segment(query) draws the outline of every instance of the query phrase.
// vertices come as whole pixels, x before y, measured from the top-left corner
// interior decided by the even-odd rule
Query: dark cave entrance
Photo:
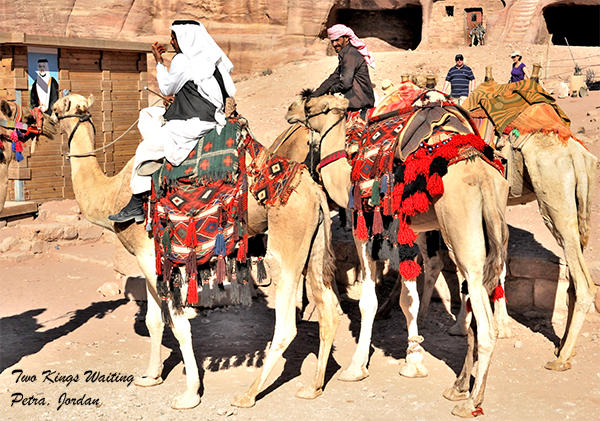
[[[378,38],[386,42],[395,47],[405,49],[415,49],[421,41],[422,23],[422,9],[420,5],[414,5],[410,4],[405,7],[399,9],[389,10],[368,10],[346,9],[336,9],[332,10],[327,23],[327,27],[340,23],[349,26],[359,38],[371,37]]]
[[[566,45],[565,38],[566,37],[570,46],[600,46],[600,6],[596,5],[552,4],[543,9],[543,14],[546,24],[548,32],[552,35],[552,43],[555,45]]]

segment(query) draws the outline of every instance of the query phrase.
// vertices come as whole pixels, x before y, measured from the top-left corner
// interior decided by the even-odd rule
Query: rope
[[[139,116],[123,133],[114,140],[107,144],[102,147],[94,149],[88,153],[80,154],[66,154],[66,158],[79,157],[83,157],[94,156],[96,152],[103,150],[109,147],[114,144],[126,135],[139,121]],[[157,99],[151,106],[155,105],[163,99]]]

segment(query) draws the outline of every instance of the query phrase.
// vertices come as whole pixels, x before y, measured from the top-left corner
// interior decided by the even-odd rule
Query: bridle
[[[311,130],[310,167],[309,168],[312,178],[318,181],[321,169],[325,166],[343,158],[348,158],[346,151],[344,149],[333,152],[322,159],[320,159],[322,140],[328,135],[330,131],[343,121],[345,118],[346,109],[344,108],[336,107],[328,108],[317,113],[309,114],[306,102],[304,108],[306,117],[301,123]],[[332,111],[341,111],[341,115],[339,119],[324,132],[321,135],[317,146],[315,148],[315,143],[312,134],[317,131],[310,125],[309,120],[317,116],[327,114]],[[315,161],[315,155],[318,155],[320,160],[318,164]]]
[[[70,145],[73,137],[76,131],[79,127],[81,123],[85,122],[89,122],[93,129],[94,135],[96,134],[96,130],[91,118],[91,114],[88,113],[84,114],[72,114],[59,116],[57,115],[56,117],[58,121],[69,118],[77,118],[78,120],[76,124],[69,135],[68,140],[68,147],[70,151]],[[69,154],[68,157],[82,157],[95,156],[95,152],[104,148],[100,148],[92,151],[88,153],[75,155]]]

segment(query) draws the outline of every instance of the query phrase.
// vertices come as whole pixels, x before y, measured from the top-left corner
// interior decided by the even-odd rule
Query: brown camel
[[[439,229],[451,252],[451,256],[467,282],[477,329],[476,339],[473,330],[469,329],[467,354],[462,371],[454,384],[443,395],[450,400],[467,400],[453,409],[453,414],[470,418],[482,403],[489,365],[496,340],[496,330],[488,295],[495,286],[505,258],[508,232],[504,217],[508,186],[503,177],[493,168],[481,159],[459,161],[449,167],[448,172],[443,178],[444,194],[434,202],[433,209],[412,219],[411,227],[417,232]],[[349,102],[341,96],[326,95],[321,97],[296,101],[289,107],[287,115],[288,123],[304,122],[315,131],[321,133],[320,146],[321,159],[345,148],[345,110]],[[342,373],[341,380],[360,380],[368,375],[367,367],[372,327],[377,305],[374,277],[375,263],[366,251],[366,242],[355,240],[362,268],[362,291],[359,305],[361,310],[361,328],[358,345],[350,366]],[[418,335],[417,316],[419,305],[416,282],[404,280],[400,300],[400,305],[407,320],[409,343],[407,351],[406,363],[401,370],[401,374],[411,377],[424,376],[427,372],[422,362],[424,351],[420,344],[423,338]],[[351,184],[351,167],[347,160],[341,159],[322,167],[321,174],[323,184],[329,195],[340,207],[348,208]],[[470,391],[470,379],[475,359],[479,360],[474,373],[475,383]],[[487,231],[489,252],[486,257],[486,246],[483,223]]]
[[[275,364],[296,335],[295,296],[304,266],[308,263],[307,276],[319,313],[320,343],[317,367],[313,383],[298,390],[297,397],[313,399],[322,393],[326,365],[339,320],[340,308],[331,281],[333,274],[333,254],[330,244],[330,220],[325,194],[311,179],[308,173],[304,170],[301,181],[284,207],[261,207],[249,194],[249,231],[251,235],[264,232],[268,225],[269,231],[266,261],[270,269],[270,274],[276,284],[276,320],[274,336],[258,376],[246,393],[235,399],[234,404],[240,406],[252,406]],[[131,195],[129,184],[133,159],[115,176],[107,177],[101,170],[95,157],[88,153],[93,149],[93,126],[85,117],[90,117],[89,110],[93,99],[73,94],[60,99],[53,107],[54,117],[59,120],[63,132],[73,136],[69,149],[72,155],[88,155],[84,157],[72,158],[71,165],[73,187],[76,199],[85,217],[92,222],[116,233],[123,246],[135,256],[145,275],[148,299],[146,322],[151,338],[150,358],[145,374],[135,379],[137,386],[153,386],[162,382],[160,349],[164,325],[162,318],[156,287],[154,244],[142,224],[114,224],[106,218],[120,209]],[[186,373],[187,389],[173,400],[172,407],[179,409],[195,407],[200,401],[198,369],[192,346],[190,324],[186,315],[174,311],[171,303],[169,307],[173,333],[179,342]],[[187,294],[187,288],[182,288],[182,295]]]
[[[11,148],[10,133],[13,129],[8,129],[0,125],[0,141],[3,147],[0,147],[0,213],[3,210],[8,190],[8,167],[14,158],[14,154]],[[13,102],[4,100],[0,100],[0,120],[13,121],[17,112],[17,105]],[[49,118],[44,118],[41,139],[46,140],[52,140],[56,131],[55,126]],[[35,119],[28,108],[23,108],[23,122],[27,124],[35,124]]]

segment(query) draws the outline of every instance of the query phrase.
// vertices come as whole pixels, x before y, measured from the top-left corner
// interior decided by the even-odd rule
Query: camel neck
[[[344,208],[348,207],[350,189],[351,185],[351,166],[346,159],[339,159],[322,168],[321,173],[323,184],[332,199],[340,206]],[[336,124],[340,117],[332,113],[328,116],[328,120],[321,131],[324,135],[321,139],[321,145],[320,160],[336,151],[345,150],[345,119]]]
[[[107,177],[102,170],[95,156],[88,156],[84,157],[71,157],[70,161],[73,190],[77,201],[84,216],[90,221],[113,231],[113,225],[106,217],[113,212],[109,211],[113,206],[121,183],[115,182],[115,177]],[[91,124],[87,123],[81,123],[73,135],[69,151],[71,155],[84,155],[91,152],[94,148],[93,138],[94,134]],[[65,125],[65,133],[71,133],[76,124],[68,121]]]

